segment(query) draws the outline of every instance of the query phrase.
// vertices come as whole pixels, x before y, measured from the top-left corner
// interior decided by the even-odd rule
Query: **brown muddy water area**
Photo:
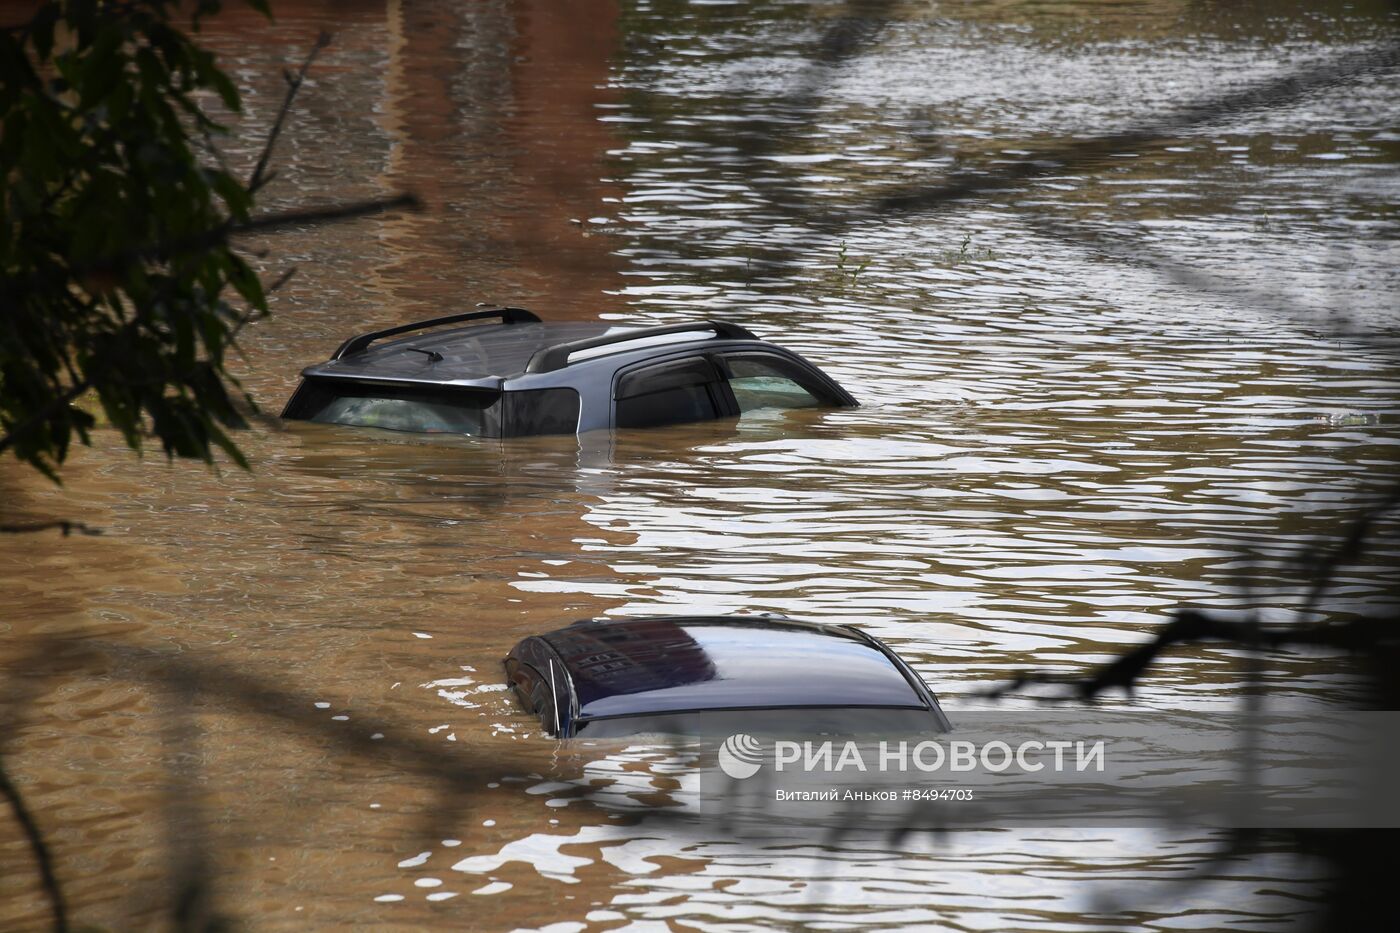
[[[244,341],[243,380],[266,413],[276,415],[302,367],[325,357],[347,334],[493,302],[532,307],[548,318],[653,323],[723,316],[802,352],[848,387],[863,407],[579,438],[451,442],[264,418],[241,438],[252,472],[136,458],[106,431],[71,459],[59,488],[6,463],[0,473],[5,519],[76,518],[106,530],[102,537],[14,536],[0,542],[0,649],[13,725],[0,740],[7,765],[49,837],[76,919],[111,930],[164,929],[178,882],[201,878],[215,908],[249,929],[1290,930],[1319,893],[1319,865],[1284,849],[1216,863],[1218,836],[1202,830],[984,831],[943,838],[831,839],[798,827],[755,840],[639,812],[670,800],[686,779],[665,748],[562,745],[542,737],[501,690],[500,658],[518,638],[586,616],[755,610],[861,625],[898,649],[957,713],[980,690],[1024,669],[1083,674],[1188,606],[1289,621],[1367,611],[1385,600],[1384,553],[1343,571],[1319,608],[1305,612],[1299,551],[1337,536],[1360,503],[1390,483],[1398,440],[1400,78],[1380,68],[1271,105],[1236,110],[971,200],[892,214],[872,206],[960,171],[989,172],[1343,55],[1359,57],[1400,37],[1388,6],[1070,2],[841,4],[395,1],[279,4],[275,24],[236,10],[205,29],[248,98],[244,127],[266,127],[281,96],[280,66],[299,61],[320,27],[336,35],[296,105],[264,210],[414,190],[428,209],[261,239],[269,277],[294,264],[298,274]],[[1172,653],[1145,680],[1135,702],[1153,708],[1239,703],[1246,681],[1238,651],[1207,645]],[[1352,672],[1345,659],[1280,652],[1257,673],[1274,697],[1320,705],[1344,701]],[[14,823],[0,818],[0,929],[43,929],[46,907]],[[578,782],[612,785],[616,807],[577,800]],[[230,140],[232,158],[251,160],[261,133]]]

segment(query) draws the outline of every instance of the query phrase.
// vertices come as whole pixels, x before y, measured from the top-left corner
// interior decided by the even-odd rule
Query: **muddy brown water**
[[[274,415],[306,366],[354,331],[496,301],[558,317],[656,323],[703,315],[728,317],[803,352],[849,387],[863,407],[587,438],[497,443],[435,440],[264,420],[241,438],[253,472],[134,458],[107,432],[71,459],[61,488],[3,466],[6,519],[77,518],[106,530],[101,538],[28,536],[0,541],[0,643],[13,722],[2,739],[6,763],[46,831],[76,918],[109,929],[163,928],[175,879],[202,878],[216,908],[252,928],[697,929],[1280,929],[1307,912],[1320,867],[1286,850],[1213,864],[1218,837],[1196,830],[980,832],[943,839],[832,841],[796,830],[757,841],[581,804],[564,784],[581,773],[616,782],[620,800],[665,801],[678,785],[663,749],[562,747],[540,737],[499,688],[499,657],[519,638],[583,616],[752,609],[859,624],[893,644],[956,710],[978,689],[1025,668],[1082,674],[1187,606],[1299,620],[1306,590],[1291,561],[1308,543],[1336,536],[1360,500],[1386,485],[1397,439],[1396,76],[1382,70],[1273,108],[1242,111],[1011,190],[925,213],[872,216],[862,210],[889,192],[934,183],[958,166],[994,173],[1032,154],[1397,37],[1385,7],[1016,2],[890,6],[880,28],[825,4],[392,2],[281,5],[274,25],[237,11],[206,29],[249,98],[245,126],[265,127],[280,97],[278,67],[298,59],[321,26],[335,33],[280,147],[266,208],[416,190],[429,210],[264,239],[267,272],[299,271],[244,343],[243,379]],[[1238,653],[1210,645],[1173,653],[1141,687],[1140,704],[1238,703],[1245,682]],[[1350,669],[1343,660],[1282,653],[1258,672],[1275,696],[1323,704],[1345,699]],[[0,831],[0,928],[41,929],[45,906],[9,818]],[[1375,560],[1343,572],[1319,613],[1363,612],[1385,598]],[[232,158],[251,160],[258,137],[234,140]]]

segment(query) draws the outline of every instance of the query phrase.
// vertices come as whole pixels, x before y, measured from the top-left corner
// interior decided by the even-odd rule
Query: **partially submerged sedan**
[[[750,616],[654,617],[587,620],[519,642],[504,661],[507,681],[524,709],[538,717],[544,730],[559,737],[609,738],[656,733],[685,735],[775,731],[818,733],[920,733],[949,731],[950,726],[933,694],[909,666],[882,642],[856,628]]]
[[[462,313],[359,335],[344,342],[328,361],[304,369],[303,380],[281,414],[283,418],[421,433],[448,433],[487,437],[509,437],[676,424],[739,416],[758,409],[857,405],[856,401],[832,379],[796,353],[762,340],[745,328],[728,322],[708,320],[646,328],[622,328],[606,323],[545,322],[524,308],[495,308]]]

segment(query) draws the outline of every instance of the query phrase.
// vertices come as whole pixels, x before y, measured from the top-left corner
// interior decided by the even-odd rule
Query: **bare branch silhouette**
[[[83,522],[67,520],[50,520],[41,522],[0,524],[0,534],[16,534],[33,533],[57,529],[66,537],[75,532],[87,536],[97,536],[103,534],[102,529],[93,527]]]
[[[1248,648],[1272,650],[1287,647],[1328,648],[1388,657],[1400,652],[1400,633],[1392,616],[1360,616],[1346,621],[1284,627],[1264,627],[1253,617],[1242,620],[1225,619],[1200,610],[1182,609],[1147,642],[1120,655],[1087,677],[1073,677],[1046,672],[1025,672],[1007,683],[974,695],[994,699],[1013,695],[1032,685],[1051,685],[1065,688],[1065,694],[1044,698],[1090,700],[1113,688],[1130,692],[1160,655],[1179,645],[1207,642],[1222,642]],[[1378,503],[1361,511],[1338,544],[1326,551],[1316,546],[1300,555],[1299,565],[1313,577],[1303,611],[1315,608],[1342,565],[1357,561],[1374,542],[1376,525],[1400,504],[1400,485],[1395,486]]]
[[[52,855],[38,826],[19,793],[2,766],[0,766],[0,795],[6,799],[29,844],[40,878],[43,889],[50,904],[53,930],[57,933],[65,933],[69,930],[66,902],[55,871]]]
[[[319,34],[309,53],[296,73],[287,70],[283,72],[287,87],[286,93],[246,187],[250,194],[255,194],[271,179],[271,175],[266,174],[269,162],[295,99],[312,65],[321,51],[331,44],[332,35],[323,29]]]

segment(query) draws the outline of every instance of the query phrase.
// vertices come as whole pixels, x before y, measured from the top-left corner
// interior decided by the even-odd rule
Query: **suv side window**
[[[793,363],[780,357],[764,354],[731,354],[723,357],[730,374],[729,382],[741,414],[765,408],[777,408],[786,409],[812,407],[821,404],[820,397],[825,395],[812,378]]]
[[[705,357],[690,357],[630,371],[621,375],[616,386],[616,426],[622,428],[645,427],[684,423],[713,419],[728,414],[721,376],[716,366]]]

